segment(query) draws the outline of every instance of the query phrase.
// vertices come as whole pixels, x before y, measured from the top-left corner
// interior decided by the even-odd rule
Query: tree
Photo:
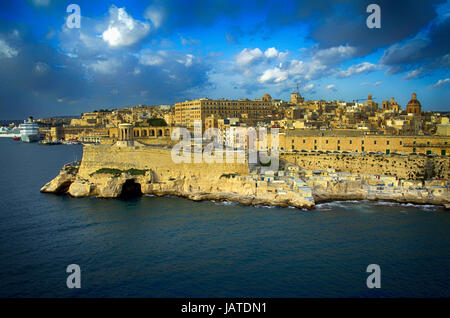
[[[162,118],[151,118],[147,120],[147,123],[151,126],[167,126],[167,125],[166,121]]]

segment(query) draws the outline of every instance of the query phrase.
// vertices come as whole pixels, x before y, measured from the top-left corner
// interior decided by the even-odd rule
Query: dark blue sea
[[[89,198],[77,199],[64,195],[41,194],[38,189],[57,175],[62,165],[82,157],[82,146],[40,146],[0,138],[0,297],[450,297],[450,213],[440,207],[380,202],[338,202],[321,204],[313,211],[284,208],[250,207],[235,204],[204,201],[196,202],[174,197],[143,197],[131,200],[118,200]],[[66,266],[77,263],[81,269],[81,289],[68,289],[66,285]],[[368,289],[366,284],[368,264],[378,264],[381,269],[381,289]]]

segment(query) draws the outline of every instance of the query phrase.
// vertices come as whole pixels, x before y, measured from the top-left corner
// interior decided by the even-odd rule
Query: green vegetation
[[[233,178],[237,176],[237,173],[232,173],[228,174],[222,174],[219,179],[223,177],[226,178]]]
[[[134,176],[141,175],[145,175],[146,171],[146,170],[133,169],[129,169],[122,172],[127,173],[128,173]]]
[[[148,119],[147,122],[150,126],[167,126],[167,125],[166,121],[162,118],[150,118],[152,119]]]
[[[92,176],[95,174],[114,174],[112,175],[117,176],[121,175],[122,171],[123,170],[118,169],[108,168],[101,168],[94,172],[89,175]]]
[[[133,176],[144,175],[145,175],[147,170],[132,169],[124,170],[117,169],[113,168],[101,168],[94,172],[89,175],[92,176],[95,174],[111,174],[115,176],[116,177],[120,176],[123,173],[127,173]]]

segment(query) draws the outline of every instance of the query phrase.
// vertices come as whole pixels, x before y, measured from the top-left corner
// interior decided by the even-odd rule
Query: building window
[[[402,145],[402,141],[400,141],[399,144]]]
[[[352,144],[352,140],[351,141],[350,139],[349,144]]]
[[[376,145],[376,141],[374,141],[374,145]]]
[[[326,144],[328,144],[328,140],[326,140]]]
[[[338,151],[341,149],[339,145],[337,148]]]
[[[364,140],[362,140],[362,144],[364,144]]]
[[[317,150],[317,146],[314,146],[314,150]]]
[[[306,142],[306,140],[304,138],[303,141],[304,145]]]
[[[427,141],[427,145],[430,145],[430,141]]]
[[[340,144],[340,140],[339,139],[337,143]]]
[[[317,140],[314,140],[314,143],[317,144]]]
[[[387,145],[389,145],[389,140],[387,140]]]

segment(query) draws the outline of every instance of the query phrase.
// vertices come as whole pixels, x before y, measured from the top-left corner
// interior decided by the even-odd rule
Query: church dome
[[[262,98],[262,100],[268,101],[272,100],[271,96],[269,94],[265,94]]]
[[[407,107],[421,107],[421,103],[417,100],[417,95],[414,93],[413,92],[411,100],[408,102]]]
[[[407,113],[410,113],[414,114],[419,115],[421,114],[421,103],[417,100],[417,96],[414,92],[411,99],[408,103],[406,109],[407,109]]]

